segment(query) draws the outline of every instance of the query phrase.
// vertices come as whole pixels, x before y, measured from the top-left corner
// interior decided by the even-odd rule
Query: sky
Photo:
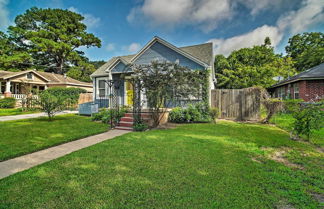
[[[156,35],[179,47],[209,42],[213,42],[214,54],[220,54],[229,55],[231,51],[246,47],[263,44],[265,37],[269,36],[277,53],[285,53],[285,47],[289,38],[294,34],[315,31],[324,32],[324,0],[77,0],[0,0],[0,30],[5,31],[8,26],[14,24],[14,20],[17,15],[22,14],[28,9],[34,6],[41,8],[58,8],[65,9],[79,13],[85,17],[84,22],[87,26],[87,31],[95,35],[102,40],[102,48],[81,48],[91,60],[107,60],[114,56],[133,54],[137,52]]]

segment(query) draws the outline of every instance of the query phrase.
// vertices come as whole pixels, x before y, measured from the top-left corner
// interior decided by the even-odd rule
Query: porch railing
[[[11,98],[12,97],[18,100],[19,100],[27,98],[27,95],[25,94],[11,94]],[[38,95],[32,95],[33,100],[34,99],[38,99]]]
[[[23,99],[26,98],[26,95],[24,94],[11,94],[11,98],[12,97],[19,100],[19,99]]]

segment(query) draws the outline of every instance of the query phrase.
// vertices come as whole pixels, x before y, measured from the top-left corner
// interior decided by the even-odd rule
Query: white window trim
[[[97,78],[96,81],[97,82],[96,85],[96,97],[99,98],[99,83],[100,81],[104,81],[108,78]],[[109,95],[108,94],[108,93],[107,90],[108,92],[107,84],[105,81],[105,96]]]
[[[29,72],[26,74],[26,79],[29,80],[34,80],[34,76],[33,73]],[[31,78],[28,78],[29,73],[31,76]]]
[[[298,93],[298,98],[297,99],[299,99],[299,86],[296,82],[293,86],[294,88],[294,99],[296,99],[296,98],[296,93]],[[298,89],[298,91],[295,90]]]

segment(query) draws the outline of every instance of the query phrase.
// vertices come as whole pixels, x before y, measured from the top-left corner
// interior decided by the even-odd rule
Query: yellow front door
[[[131,82],[130,81],[126,81],[126,96],[127,104],[128,106],[132,106],[133,104],[133,86]]]

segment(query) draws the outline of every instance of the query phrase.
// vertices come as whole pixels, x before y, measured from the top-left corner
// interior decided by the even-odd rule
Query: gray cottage
[[[210,78],[210,88],[214,89],[212,78],[214,78],[213,71],[213,52],[212,43],[207,43],[182,47],[177,47],[166,41],[158,37],[155,37],[145,45],[137,54],[114,57],[94,72],[91,76],[93,83],[93,100],[101,107],[109,107],[109,94],[110,94],[107,80],[117,80],[123,82],[119,82],[119,86],[117,92],[117,100],[120,105],[132,106],[133,99],[133,90],[131,82],[129,80],[132,73],[128,66],[131,64],[141,65],[142,64],[148,64],[154,61],[161,61],[176,62],[183,66],[197,70],[210,70],[211,73]],[[144,94],[142,98],[146,98]]]

